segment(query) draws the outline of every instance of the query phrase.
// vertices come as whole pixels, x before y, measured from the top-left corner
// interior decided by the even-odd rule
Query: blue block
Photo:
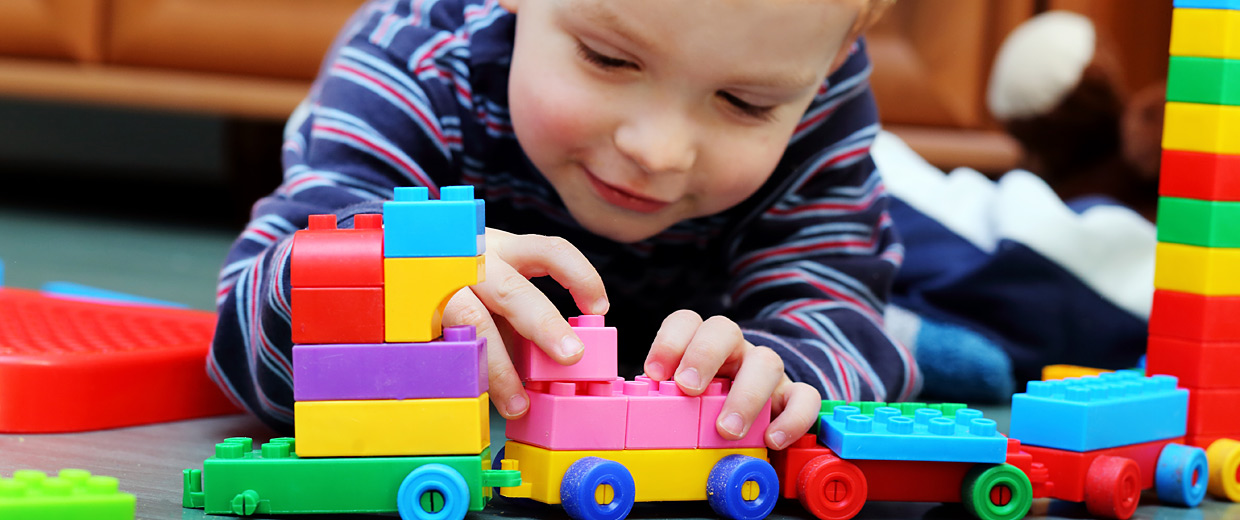
[[[399,187],[395,189],[393,201],[384,202],[384,256],[390,258],[427,257],[473,257],[485,253],[485,234],[484,201],[474,198],[473,186],[449,186],[441,189],[439,200],[429,200],[427,187]]]
[[[176,308],[189,308],[184,304],[178,303],[88,286],[72,282],[54,281],[45,284],[40,288],[40,292],[48,296],[66,299],[88,301],[98,303],[120,305],[137,305]]]
[[[1218,9],[1235,10],[1240,9],[1240,0],[1174,0],[1174,8],[1190,8],[1213,9]]]
[[[1081,452],[1160,440],[1183,436],[1186,431],[1188,391],[1176,388],[1176,377],[1161,375],[1145,377],[1129,371],[1121,371],[1093,376],[1052,381],[1030,381],[1026,393],[1013,396],[1009,435],[1027,445]]]
[[[963,409],[955,411],[954,418],[945,417],[940,410],[928,408],[917,409],[911,417],[903,415],[899,409],[891,407],[875,408],[872,414],[863,413],[857,406],[835,406],[831,413],[820,415],[819,441],[845,459],[925,461],[991,463],[1005,462],[1007,453],[1007,438],[997,432],[995,421],[984,418],[979,410]]]

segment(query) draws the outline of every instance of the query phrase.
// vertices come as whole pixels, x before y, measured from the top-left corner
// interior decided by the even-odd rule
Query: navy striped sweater
[[[396,186],[428,186],[434,199],[440,185],[470,184],[486,202],[488,225],[511,232],[563,236],[580,249],[602,274],[611,305],[607,323],[620,329],[622,366],[637,371],[661,321],[676,309],[690,308],[705,316],[720,314],[739,322],[749,342],[770,347],[783,358],[790,378],[816,386],[825,398],[889,400],[911,399],[921,382],[912,354],[882,331],[882,315],[903,251],[887,212],[888,197],[868,151],[880,127],[868,79],[871,67],[860,43],[845,64],[825,81],[800,123],[773,175],[751,198],[723,213],[681,222],[647,240],[626,245],[592,235],[573,220],[553,189],[522,153],[512,129],[507,106],[507,80],[516,18],[491,0],[385,0],[366,4],[345,29],[308,98],[288,122],[283,150],[284,181],[276,191],[254,204],[252,219],[230,250],[217,290],[219,321],[208,362],[209,375],[234,399],[272,426],[286,429],[292,420],[289,257],[293,232],[307,225],[309,214],[336,213],[345,228],[357,212],[377,212]],[[535,280],[567,316],[578,314],[567,292],[544,279]]]

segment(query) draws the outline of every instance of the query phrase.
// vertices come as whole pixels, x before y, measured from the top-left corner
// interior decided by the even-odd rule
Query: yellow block
[[[1072,365],[1060,364],[1044,366],[1042,373],[1042,380],[1046,381],[1097,375],[1101,373],[1113,372],[1110,370]]]
[[[403,342],[426,342],[440,337],[444,309],[449,299],[462,288],[485,281],[485,256],[479,255],[475,257],[444,257],[384,258],[384,269],[385,341],[390,343]]]
[[[768,461],[766,448],[634,450],[599,451],[595,450],[554,451],[509,440],[505,446],[503,469],[520,469],[522,477],[522,486],[515,488],[501,488],[501,496],[530,498],[543,503],[559,505],[561,482],[571,463],[585,457],[597,457],[622,463],[628,470],[635,481],[635,502],[673,501],[697,501],[706,499],[706,484],[710,471],[717,462],[728,455],[742,454]]]
[[[1237,476],[1240,472],[1240,442],[1226,438],[1215,440],[1206,450],[1209,471],[1208,490],[1214,496],[1236,502],[1240,501],[1240,484],[1237,480]]]
[[[1173,14],[1170,54],[1174,56],[1185,56],[1227,58],[1235,59],[1240,57],[1240,11],[1231,10],[1175,8]]]
[[[1176,150],[1223,154],[1240,154],[1240,107],[1191,103],[1167,102],[1166,107],[1162,148]]]
[[[1240,248],[1214,248],[1159,242],[1156,247],[1156,251],[1154,284],[1155,288],[1204,295],[1240,295]]]
[[[478,454],[489,445],[488,393],[475,398],[324,401],[300,401],[295,403],[295,432],[298,456],[306,457],[454,455]]]

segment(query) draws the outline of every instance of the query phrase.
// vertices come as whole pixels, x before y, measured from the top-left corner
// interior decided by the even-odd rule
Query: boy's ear
[[[506,10],[513,13],[516,13],[518,9],[519,0],[498,0],[498,4]]]

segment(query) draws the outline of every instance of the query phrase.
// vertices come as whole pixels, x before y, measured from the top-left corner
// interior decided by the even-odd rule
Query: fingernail
[[[787,440],[787,435],[785,432],[776,430],[771,436],[772,443],[775,445],[776,449],[783,449]]]
[[[650,362],[646,364],[645,372],[647,376],[656,381],[660,381],[665,380],[666,370],[662,364],[657,362]]]
[[[687,368],[675,376],[677,383],[683,388],[695,390],[699,389],[701,385],[701,378],[695,368]]]
[[[727,432],[737,437],[741,437],[744,432],[744,422],[742,417],[736,413],[732,413],[725,417],[720,423],[721,427]]]
[[[527,406],[527,400],[523,395],[518,394],[513,396],[508,400],[507,409],[507,415],[514,416],[523,413]]]
[[[609,300],[605,297],[601,297],[593,303],[592,308],[593,314],[601,315],[605,314],[609,309]]]
[[[573,336],[565,336],[562,340],[560,346],[560,353],[563,358],[571,358],[584,350],[584,345],[580,340]]]

